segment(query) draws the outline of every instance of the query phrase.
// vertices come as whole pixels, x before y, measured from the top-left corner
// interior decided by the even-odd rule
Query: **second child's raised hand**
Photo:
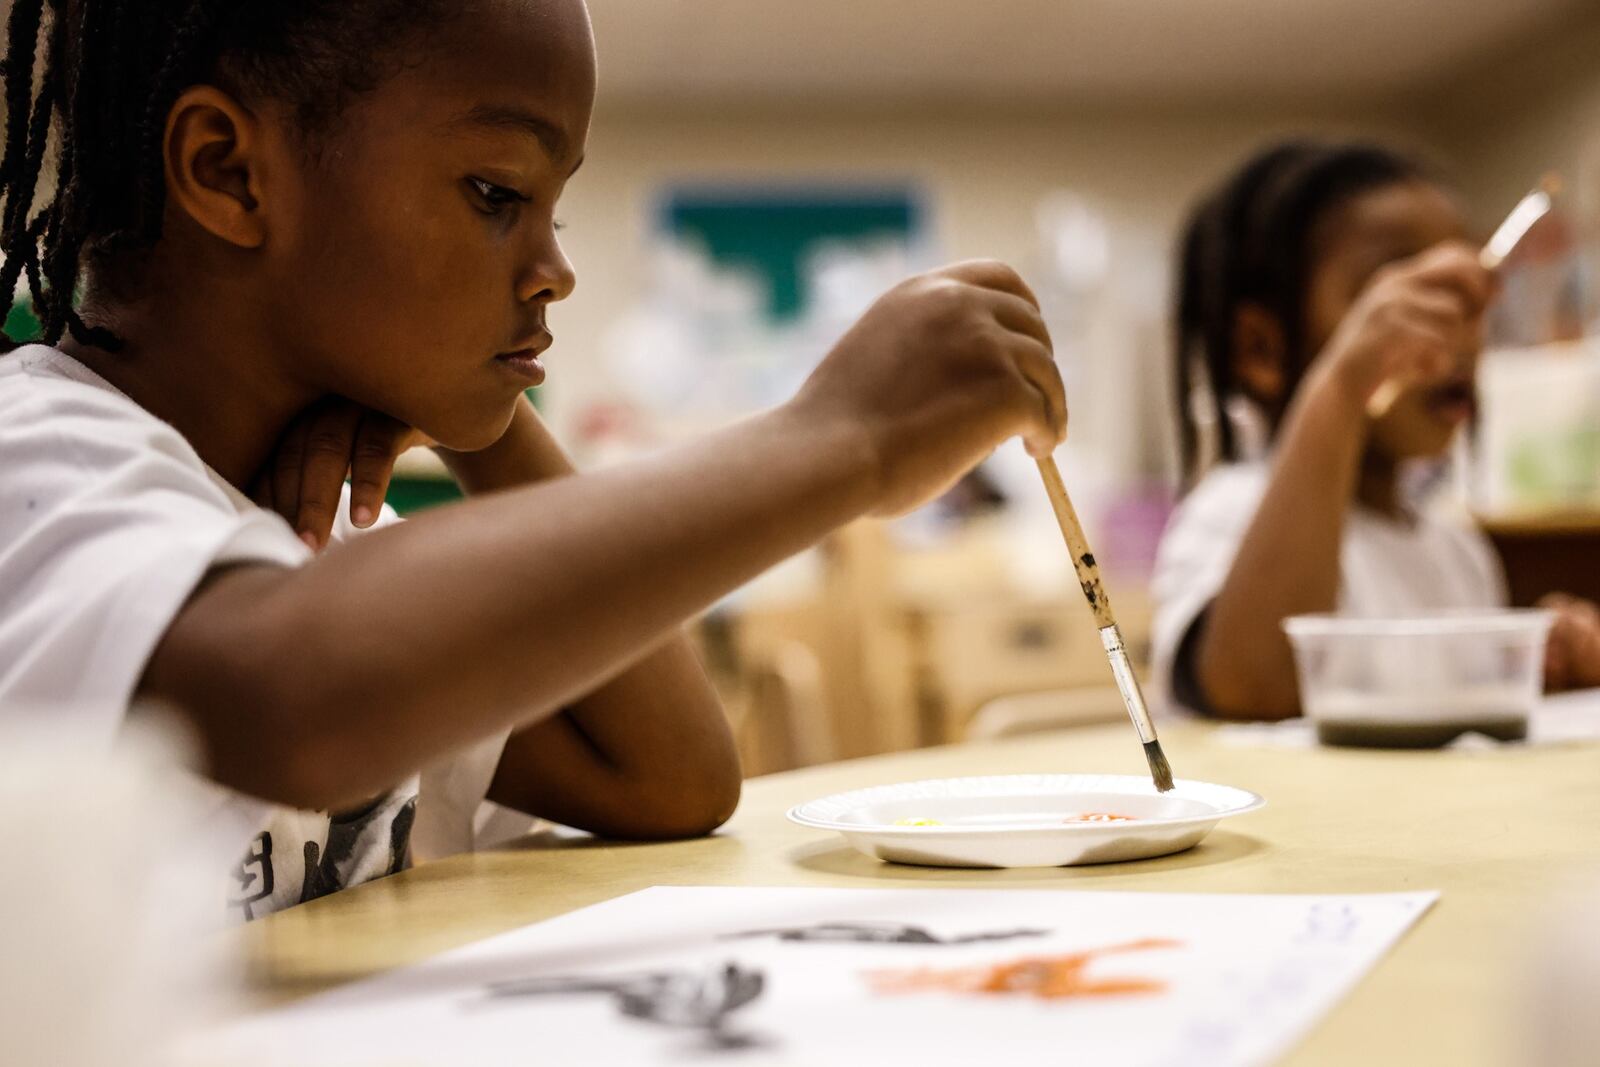
[[[387,416],[338,397],[329,397],[310,406],[292,422],[259,476],[254,495],[257,503],[281,514],[308,545],[317,551],[326,545],[336,518],[347,476],[351,486],[350,519],[357,528],[368,528],[376,521],[385,498],[396,458],[419,440],[413,429]]]
[[[972,261],[913,278],[884,294],[836,346],[803,387],[792,406],[820,423],[859,429],[878,475],[876,514],[899,514],[938,495],[1010,437],[1021,436],[1034,457],[1049,455],[1065,438],[1067,415],[1066,395],[1036,298],[1015,271],[997,262]]]
[[[1364,406],[1388,379],[1397,379],[1409,385],[1434,384],[1460,372],[1465,355],[1478,349],[1483,312],[1494,291],[1494,275],[1480,264],[1478,251],[1463,242],[1450,242],[1378,270],[1326,346],[1321,363],[1325,372],[1343,385],[1354,402]]]

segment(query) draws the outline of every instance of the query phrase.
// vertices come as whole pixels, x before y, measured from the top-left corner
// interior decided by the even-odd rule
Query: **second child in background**
[[[1474,415],[1483,313],[1495,290],[1494,277],[1480,265],[1455,198],[1421,164],[1379,146],[1291,143],[1272,148],[1243,165],[1196,213],[1184,238],[1177,312],[1177,376],[1187,494],[1162,541],[1155,576],[1155,680],[1171,704],[1226,719],[1279,719],[1300,713],[1295,666],[1281,622],[1291,615],[1330,611],[1373,617],[1504,606],[1507,594],[1499,562],[1481,532],[1431,511],[1416,474],[1442,459]],[[1553,686],[1600,685],[1600,628],[1591,605],[1563,599],[1551,645],[1548,679]],[[1367,401],[1395,375],[1412,384],[1383,418],[1368,418]]]

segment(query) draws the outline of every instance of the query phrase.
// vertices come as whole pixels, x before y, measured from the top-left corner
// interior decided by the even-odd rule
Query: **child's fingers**
[[[1032,338],[1048,349],[1053,349],[1053,342],[1039,309],[1027,300],[1015,294],[995,291],[989,297],[996,320],[1008,330]]]
[[[1024,436],[1028,451],[1035,458],[1042,458],[1051,454],[1065,440],[1068,416],[1064,386],[1050,349],[1033,338],[1019,338],[1014,359],[1019,371],[1042,401],[1043,420],[1034,419],[1035,425]]]
[[[1020,298],[1037,309],[1040,303],[1031,288],[1013,268],[1001,262],[993,260],[973,260],[956,264],[945,269],[942,273],[959,281],[982,288],[1011,294]]]
[[[304,412],[295,418],[278,443],[269,472],[261,479],[272,500],[271,507],[292,524],[296,523],[298,517],[300,490],[303,474],[306,438],[312,425],[310,414]]]
[[[1442,329],[1454,331],[1462,330],[1477,317],[1473,309],[1465,298],[1453,288],[1421,288],[1410,295],[1407,305],[1409,311],[1428,320]]]
[[[408,427],[389,417],[369,410],[363,418],[357,435],[351,460],[351,522],[358,528],[366,529],[376,521],[386,497],[395,463],[410,434]]]
[[[1581,684],[1592,685],[1600,680],[1600,608],[1590,601],[1582,599],[1573,599],[1566,610],[1571,623],[1571,640],[1568,647],[1570,661],[1569,668],[1575,678],[1579,679]]]
[[[1451,374],[1455,368],[1455,354],[1458,347],[1449,331],[1421,315],[1407,314],[1403,333],[1389,346],[1386,353],[1384,379],[1394,378],[1413,385],[1434,382]]]
[[[1479,251],[1462,242],[1448,242],[1423,253],[1415,262],[1413,277],[1428,284],[1449,287],[1465,299],[1473,314],[1482,310],[1493,296],[1495,285],[1493,274],[1481,264]]]
[[[1064,385],[1054,360],[1052,339],[1037,306],[1015,293],[993,290],[989,295],[993,313],[998,323],[1014,336],[1015,356],[1019,370],[1043,399],[1050,439],[1040,432],[1028,438],[1029,451],[1038,456],[1049,455],[1066,437],[1068,414]]]
[[[341,399],[318,407],[305,436],[298,504],[294,525],[297,533],[316,549],[325,545],[332,530],[365,409]]]

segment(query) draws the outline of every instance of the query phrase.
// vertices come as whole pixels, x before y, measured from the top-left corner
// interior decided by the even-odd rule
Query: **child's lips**
[[[1471,419],[1477,411],[1477,398],[1474,384],[1469,378],[1445,384],[1430,391],[1427,398],[1427,406],[1435,415],[1453,424],[1463,423]]]
[[[495,361],[526,380],[532,385],[539,385],[544,381],[546,372],[539,356],[553,344],[553,338],[546,330],[541,332],[511,351],[497,355]]]
[[[542,384],[547,373],[540,359],[540,350],[536,348],[526,348],[496,356],[496,363],[525,379],[532,387]]]

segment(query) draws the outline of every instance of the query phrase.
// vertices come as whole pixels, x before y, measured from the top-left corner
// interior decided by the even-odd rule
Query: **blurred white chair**
[[[992,740],[1023,735],[1120,721],[1127,715],[1115,686],[1094,686],[1008,695],[990,701],[978,709],[967,726],[963,739],[971,741]]]

